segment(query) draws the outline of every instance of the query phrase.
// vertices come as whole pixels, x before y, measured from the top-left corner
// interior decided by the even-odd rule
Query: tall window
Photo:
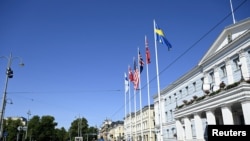
[[[188,86],[186,86],[186,94],[188,95],[189,94],[188,91]]]
[[[228,44],[229,43],[233,42],[232,41],[232,34],[230,32],[227,37]]]
[[[196,91],[196,82],[193,82],[193,87],[195,93]]]
[[[235,70],[238,70],[239,68],[239,64],[238,66],[239,61],[239,57],[238,57],[234,59],[233,60]]]
[[[173,120],[173,112],[174,111],[170,110],[170,120]]]
[[[212,82],[213,84],[214,80],[214,72],[210,72],[209,74],[210,78],[210,82]]]
[[[222,77],[226,77],[227,75],[226,68],[224,64],[220,69],[221,69],[221,73]]]

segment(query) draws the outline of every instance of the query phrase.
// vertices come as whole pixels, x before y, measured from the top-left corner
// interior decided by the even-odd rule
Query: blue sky
[[[69,128],[72,121],[80,116],[87,119],[90,126],[100,126],[105,119],[122,120],[125,114],[124,89],[124,74],[128,69],[128,65],[133,65],[133,57],[136,57],[138,47],[145,61],[145,49],[144,40],[145,34],[148,38],[152,62],[149,66],[150,89],[151,103],[154,103],[152,98],[157,92],[157,88],[155,58],[153,24],[153,19],[164,30],[166,37],[172,44],[172,48],[169,52],[166,46],[158,44],[158,56],[160,76],[160,88],[162,89],[180,77],[196,65],[223,29],[227,26],[233,24],[229,0],[171,0],[158,0],[154,1],[132,0],[123,1],[111,0],[75,0],[71,1],[61,0],[47,0],[33,1],[29,0],[15,1],[1,0],[0,5],[0,56],[9,56],[12,51],[14,57],[21,58],[26,65],[22,68],[18,66],[19,59],[13,59],[12,68],[15,76],[9,80],[7,92],[7,103],[14,102],[6,105],[5,117],[16,116],[22,116],[27,118],[27,112],[31,110],[31,116],[37,115],[41,116],[46,115],[54,116],[59,127]],[[250,1],[240,0],[232,0],[236,22],[244,19],[250,16]],[[142,106],[147,106],[146,69],[141,73],[142,99]],[[5,79],[5,71],[8,60],[1,58],[0,63],[0,86],[4,91]]]

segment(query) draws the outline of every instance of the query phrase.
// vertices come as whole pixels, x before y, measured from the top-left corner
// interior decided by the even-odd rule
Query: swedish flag
[[[171,43],[167,40],[162,29],[160,27],[159,29],[159,25],[158,27],[156,23],[155,24],[155,29],[156,39],[159,43],[164,44],[168,47],[168,49],[172,48],[172,47]]]

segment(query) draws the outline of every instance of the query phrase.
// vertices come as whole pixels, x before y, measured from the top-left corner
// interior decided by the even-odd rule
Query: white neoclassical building
[[[191,70],[179,78],[172,84],[161,90],[160,105],[159,104],[157,93],[154,97],[155,121],[156,125],[155,128],[157,132],[157,138],[161,137],[164,141],[168,140],[191,141],[201,141],[205,140],[204,134],[206,125],[250,125],[250,43],[250,17],[234,24],[224,28],[224,29],[197,65]]]

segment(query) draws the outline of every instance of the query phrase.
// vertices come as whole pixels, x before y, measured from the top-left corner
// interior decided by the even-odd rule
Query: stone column
[[[214,75],[215,83],[213,89],[213,91],[217,91],[219,89],[219,85],[221,81],[220,80],[219,69],[217,65],[215,65],[214,70]]]
[[[181,121],[178,119],[176,119],[176,128],[177,136],[177,140],[184,140],[184,131]]]
[[[244,119],[246,125],[250,125],[250,110],[249,112],[250,106],[250,100],[244,100],[246,101],[242,101],[241,104],[243,113]]]
[[[210,109],[206,111],[207,124],[210,125],[216,125],[216,121],[214,113],[214,111],[213,111]]]
[[[244,52],[244,50],[243,49],[239,51],[239,61],[242,62],[242,67],[241,68],[242,74],[244,79],[249,78],[249,69],[247,67],[248,61],[247,63],[246,53],[248,52]]]
[[[197,113],[195,113],[194,116],[195,129],[196,133],[196,138],[199,139],[204,139],[204,132],[202,124],[202,121],[200,115]]]
[[[189,118],[187,117],[185,117],[184,119],[184,123],[185,127],[184,125],[185,129],[185,136],[187,140],[189,140],[193,139],[192,132],[191,123]]]
[[[222,116],[224,125],[233,125],[234,124],[233,117],[230,105],[222,105],[221,109],[222,111]]]
[[[230,58],[227,58],[225,61],[226,65],[226,69],[227,73],[228,84],[230,84],[234,83],[233,72],[231,64],[231,62]]]

